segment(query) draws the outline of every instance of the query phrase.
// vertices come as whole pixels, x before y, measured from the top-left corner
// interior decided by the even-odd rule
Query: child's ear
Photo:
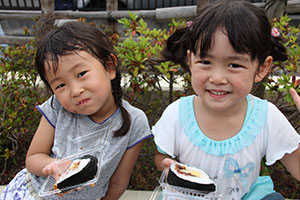
[[[107,59],[105,63],[106,65],[106,70],[110,75],[110,79],[113,80],[116,76],[116,69],[118,64],[116,63],[118,63],[117,58],[114,54],[111,54],[108,59]]]
[[[191,52],[188,48],[187,52],[187,56],[190,63],[191,53]]]
[[[187,55],[189,67],[191,67],[191,52],[188,48],[187,53]]]
[[[254,82],[259,82],[269,73],[271,65],[273,61],[273,60],[272,56],[268,56],[264,62],[264,63],[259,66],[258,67],[255,77]]]

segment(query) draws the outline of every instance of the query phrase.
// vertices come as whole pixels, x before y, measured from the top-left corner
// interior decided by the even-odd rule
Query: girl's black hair
[[[204,58],[209,50],[212,48],[214,40],[214,35],[217,29],[221,28],[228,37],[232,46],[237,53],[245,53],[250,55],[252,60],[258,59],[259,64],[263,64],[268,55],[272,55],[274,61],[283,61],[287,59],[286,49],[278,40],[280,38],[274,38],[271,34],[271,25],[263,9],[259,8],[252,4],[244,1],[234,0],[225,0],[209,5],[203,8],[195,18],[191,21],[191,25],[187,27],[177,29],[168,39],[166,45],[161,54],[164,60],[171,60],[180,65],[189,72],[189,68],[187,62],[187,50],[189,50],[195,54],[199,54],[200,58]]]
[[[41,78],[48,88],[52,91],[50,86],[46,78],[46,67],[48,67],[47,62],[51,62],[54,72],[57,71],[59,59],[62,56],[72,54],[79,50],[82,50],[87,52],[93,56],[102,63],[107,71],[107,67],[106,62],[110,60],[113,61],[112,55],[115,55],[113,46],[106,36],[97,28],[85,22],[74,21],[72,22],[67,22],[60,27],[51,31],[40,40],[37,50],[35,61],[36,68]],[[115,102],[120,109],[123,119],[123,124],[119,130],[115,131],[114,137],[126,135],[130,127],[130,117],[128,112],[122,105],[122,89],[120,84],[121,80],[121,75],[119,70],[116,65],[116,75],[115,79],[111,80],[112,92]]]

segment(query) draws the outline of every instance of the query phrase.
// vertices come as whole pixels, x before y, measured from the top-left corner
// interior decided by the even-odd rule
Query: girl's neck
[[[194,97],[194,104],[195,116],[199,127],[204,134],[208,137],[213,140],[220,141],[228,139],[232,137],[238,133],[242,129],[247,110],[247,102],[246,97],[240,104],[230,108],[223,110],[213,110],[202,104],[200,97]]]

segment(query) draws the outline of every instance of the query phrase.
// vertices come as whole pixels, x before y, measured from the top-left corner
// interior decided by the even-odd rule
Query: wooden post
[[[38,20],[36,30],[36,40],[39,41],[40,37],[44,35],[49,31],[53,29],[55,20],[54,4],[55,0],[42,0],[41,3],[41,18]]]
[[[117,24],[116,20],[112,18],[111,13],[113,11],[117,11],[118,9],[118,0],[107,0],[106,3],[106,9],[109,14],[108,15],[108,27],[110,31],[111,29],[112,33],[117,32]]]
[[[265,8],[264,8],[268,17],[270,21],[274,19],[274,18],[279,19],[280,19],[281,15],[282,17],[284,13],[287,5],[287,0],[266,0]]]
[[[45,0],[41,1],[41,10],[42,16],[43,18],[52,17],[54,16],[54,0]]]
[[[117,11],[118,9],[118,0],[107,0],[107,4],[106,7],[107,11]]]
[[[209,0],[198,0],[197,3],[197,14],[199,14],[200,10],[209,3]]]

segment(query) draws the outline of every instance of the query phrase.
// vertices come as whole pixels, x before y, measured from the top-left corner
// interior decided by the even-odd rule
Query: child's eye
[[[229,64],[229,67],[232,68],[239,68],[244,67],[238,64]]]
[[[58,85],[55,89],[56,90],[64,87],[65,85],[66,84],[62,84]]]
[[[201,64],[207,65],[211,64],[211,62],[207,60],[201,60],[197,62]]]
[[[78,75],[78,79],[79,78],[83,76],[88,72],[86,71],[82,71],[84,72],[80,72]]]

